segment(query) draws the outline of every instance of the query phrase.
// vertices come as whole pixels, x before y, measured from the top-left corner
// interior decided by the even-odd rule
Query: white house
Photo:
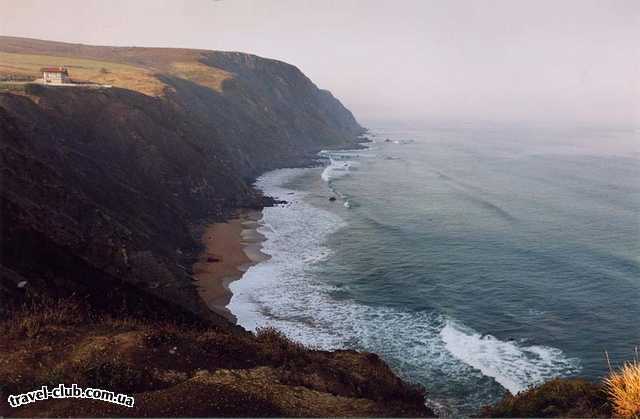
[[[68,69],[64,67],[46,67],[41,69],[43,76],[43,82],[46,84],[59,84],[70,83],[71,81],[68,73]]]

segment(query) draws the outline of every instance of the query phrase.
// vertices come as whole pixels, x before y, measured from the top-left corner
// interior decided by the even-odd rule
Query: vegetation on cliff
[[[604,385],[613,406],[613,410],[616,415],[622,417],[640,417],[640,358],[638,358],[638,352],[636,347],[636,357],[633,361],[625,363],[619,370],[612,370],[609,376],[605,380]]]
[[[0,371],[3,400],[0,415],[24,417],[44,416],[49,417],[138,417],[303,416],[428,416],[433,414],[424,404],[424,389],[404,383],[374,354],[349,351],[326,352],[308,349],[291,341],[275,330],[262,330],[256,335],[224,325],[216,326],[195,320],[169,321],[135,317],[120,317],[95,313],[85,304],[73,299],[57,300],[37,300],[12,312],[10,317],[0,321],[0,350],[3,354]],[[60,383],[76,383],[83,387],[104,388],[136,396],[133,409],[104,402],[79,399],[51,399],[11,409],[6,402],[8,395],[34,390],[44,385],[56,386]]]
[[[612,412],[606,393],[601,385],[578,379],[554,379],[534,388],[529,389],[516,395],[506,395],[503,400],[492,406],[486,406],[480,413],[480,417],[610,417]]]
[[[609,417],[634,418],[640,417],[640,365],[637,358],[622,365],[619,369],[611,369],[609,375],[605,377],[602,383],[594,383],[580,379],[555,379],[515,395],[508,395],[496,405],[484,407],[480,415],[484,417]]]

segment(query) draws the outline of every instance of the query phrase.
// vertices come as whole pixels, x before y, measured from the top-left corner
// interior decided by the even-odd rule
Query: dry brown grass
[[[153,72],[147,69],[130,65],[94,60],[64,57],[44,55],[19,54],[0,52],[0,77],[7,78],[22,79],[28,77],[35,79],[41,77],[40,68],[47,66],[64,66],[68,68],[72,80],[110,85],[135,91],[152,96],[161,96],[167,86],[156,78]]]
[[[273,362],[279,364],[283,364],[291,362],[300,362],[301,360],[308,361],[305,355],[308,355],[308,349],[302,344],[291,339],[280,331],[271,327],[259,328],[256,332],[256,340],[260,345],[264,354]]]
[[[141,67],[127,64],[89,59],[74,58],[50,55],[37,55],[0,52],[0,79],[17,81],[34,80],[41,77],[40,68],[47,66],[63,66],[68,68],[71,79],[75,81],[103,84],[135,91],[151,96],[162,96],[170,87],[165,84],[156,76],[157,69]],[[208,66],[197,61],[181,61],[166,64],[162,67],[168,74],[185,79],[219,92],[223,90],[223,83],[233,77],[231,73],[217,68]]]
[[[273,328],[260,329],[256,335],[211,325],[112,316],[94,312],[82,299],[72,298],[59,299],[31,296],[29,302],[10,311],[0,322],[0,354],[0,392],[15,394],[33,390],[43,385],[55,386],[61,383],[75,383],[80,386],[112,389],[126,393],[135,393],[139,410],[124,412],[135,417],[148,416],[255,416],[258,412],[280,416],[340,415],[367,416],[373,413],[384,416],[421,416],[429,413],[424,407],[423,393],[401,383],[377,357],[348,351],[335,353],[309,350]],[[89,405],[84,401],[56,401],[49,404],[32,404],[19,411],[9,411],[27,417],[91,417],[104,416],[121,417],[123,411],[109,411],[106,404]],[[284,410],[242,410],[256,403],[288,407]],[[194,385],[210,383],[198,393]],[[372,410],[358,409],[361,405],[376,407]],[[220,402],[226,403],[225,410],[220,410]],[[288,410],[294,401],[297,410]],[[339,407],[342,400],[344,411]]]
[[[178,77],[189,80],[218,92],[222,92],[222,89],[224,81],[233,78],[232,74],[223,70],[208,66],[198,62],[176,62],[171,65],[170,73]]]
[[[30,338],[38,336],[45,329],[62,325],[66,326],[83,323],[87,321],[87,311],[78,300],[70,299],[52,299],[43,297],[34,300],[24,305],[9,317],[0,323],[0,334],[6,337],[21,336],[25,336]]]
[[[640,418],[640,362],[636,351],[636,359],[630,362],[625,363],[622,367],[617,370],[612,370],[609,375],[604,381],[606,390],[616,415],[627,418]]]

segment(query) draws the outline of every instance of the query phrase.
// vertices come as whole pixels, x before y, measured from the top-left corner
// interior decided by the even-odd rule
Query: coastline
[[[237,319],[227,307],[232,296],[229,284],[241,278],[248,268],[269,258],[260,251],[261,245],[265,238],[257,231],[258,223],[262,215],[261,210],[249,209],[239,209],[229,220],[206,225],[200,240],[204,247],[193,267],[193,276],[197,279],[196,286],[198,293],[209,309],[222,316],[235,324]]]
[[[192,266],[193,276],[196,280],[196,288],[200,297],[211,311],[222,316],[234,324],[238,324],[238,318],[227,308],[233,295],[229,285],[242,278],[244,274],[250,267],[267,260],[271,257],[262,252],[262,244],[267,238],[257,231],[263,209],[236,208],[231,217],[225,221],[208,224],[204,226],[199,242],[204,246],[204,250],[199,254],[197,260]],[[321,165],[326,167],[331,164],[319,163],[327,158],[321,155],[327,151],[343,151],[367,149],[369,144],[374,142],[364,131],[351,142],[338,146],[325,148],[314,153],[314,158],[305,162],[299,162],[294,168],[309,168]],[[264,173],[268,173],[276,169],[272,169]]]
[[[327,228],[331,230],[342,226],[342,220],[323,210],[323,217],[317,218],[316,206],[306,203],[307,192],[285,187],[293,172],[294,179],[310,170],[317,170],[317,181],[324,185],[324,190],[319,194],[332,205],[350,209],[347,197],[333,189],[323,177],[323,173],[336,165],[330,153],[354,153],[359,157],[359,152],[369,150],[375,143],[375,134],[366,131],[345,144],[326,147],[319,150],[304,163],[267,170],[254,179],[252,187],[265,197],[269,197],[277,205],[267,205],[262,208],[261,240],[257,244],[258,250],[264,253],[258,263],[252,264],[250,270],[246,269],[239,281],[230,281],[226,283],[231,298],[226,304],[237,325],[254,332],[262,327],[275,327],[294,340],[307,341],[298,331],[294,332],[287,327],[287,318],[294,319],[309,307],[297,311],[291,308],[304,301],[302,297],[285,304],[287,313],[274,314],[283,300],[279,297],[289,296],[288,289],[293,288],[301,292],[304,287],[299,286],[298,281],[305,276],[304,267],[316,260],[324,258],[326,250],[321,244]],[[313,346],[328,348],[336,346],[332,344],[312,342]],[[339,170],[345,170],[347,161],[340,161]],[[289,287],[285,284],[292,281],[293,287]]]
[[[440,388],[442,372],[466,385],[475,379],[495,394],[501,394],[504,389],[518,393],[523,375],[516,372],[514,376],[511,367],[534,373],[540,371],[535,359],[528,361],[532,348],[552,357],[545,348],[485,338],[474,330],[448,321],[447,317],[393,308],[370,306],[348,299],[334,298],[334,290],[310,265],[326,259],[336,250],[327,238],[359,215],[347,211],[353,208],[358,212],[367,210],[358,210],[360,199],[349,185],[359,178],[366,183],[367,156],[359,149],[328,150],[320,153],[322,164],[270,171],[257,178],[254,187],[275,200],[286,199],[287,205],[263,208],[263,250],[271,256],[270,260],[253,267],[238,281],[230,285],[234,295],[228,306],[237,318],[236,323],[249,332],[272,326],[289,338],[304,345],[325,350],[347,349],[364,350],[378,354],[401,376],[425,386]],[[452,399],[442,391],[437,390],[427,396],[427,406],[442,413],[473,412],[483,403],[484,394]],[[406,325],[414,327],[421,345],[406,337],[403,331]],[[365,149],[379,148],[380,160],[391,150],[371,140]],[[423,356],[419,357],[404,357],[405,350],[414,344]],[[507,357],[491,358],[493,348],[514,355],[515,362]],[[355,175],[341,187],[333,182],[350,174]],[[345,254],[358,255],[353,250],[361,246],[342,247]],[[480,377],[468,372],[469,367],[481,370]],[[422,362],[424,358],[437,359],[434,366]],[[487,366],[498,365],[498,372],[487,370]],[[551,368],[555,365],[542,363],[541,368]],[[353,207],[345,205],[353,197]],[[468,356],[477,350],[481,356]],[[489,355],[485,355],[484,347],[489,346]],[[321,267],[322,276],[329,273]]]

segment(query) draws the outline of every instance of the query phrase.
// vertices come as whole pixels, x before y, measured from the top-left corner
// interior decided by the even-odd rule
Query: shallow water
[[[247,329],[272,324],[296,339],[317,347],[366,349],[382,355],[401,375],[425,385],[431,405],[443,412],[468,413],[499,398],[505,391],[515,392],[555,376],[581,376],[596,379],[606,372],[605,349],[614,362],[630,358],[640,341],[640,161],[637,133],[627,131],[549,130],[464,127],[414,130],[373,129],[374,141],[369,150],[324,153],[332,162],[325,168],[279,170],[266,174],[256,184],[268,194],[290,202],[284,206],[265,209],[259,231],[267,237],[262,250],[272,258],[250,268],[242,279],[230,285],[234,294],[229,307]]]

